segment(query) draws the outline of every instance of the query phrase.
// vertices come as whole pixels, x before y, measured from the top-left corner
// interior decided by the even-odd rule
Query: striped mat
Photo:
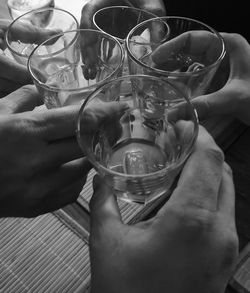
[[[88,286],[90,277],[89,266],[88,245],[70,229],[62,223],[58,217],[53,214],[47,214],[34,219],[10,218],[0,219],[0,292],[7,293],[24,293],[61,292],[84,292]]]
[[[88,292],[90,280],[90,269],[88,249],[88,232],[73,219],[62,210],[59,210],[54,213],[46,214],[32,219],[18,218],[4,218],[0,219],[0,293],[69,293]],[[158,201],[146,206],[135,204],[129,204],[119,201],[118,203],[122,214],[123,220],[127,223],[135,222],[144,217],[159,203]],[[77,202],[88,212],[88,203],[92,194],[92,179],[95,173],[93,170],[89,176],[84,188]]]

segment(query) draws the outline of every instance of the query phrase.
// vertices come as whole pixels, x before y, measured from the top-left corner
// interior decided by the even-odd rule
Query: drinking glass
[[[41,44],[32,52],[28,60],[28,69],[35,85],[43,98],[47,108],[52,108],[81,103],[86,97],[86,96],[104,82],[121,75],[123,60],[124,56],[123,49],[118,41],[109,35],[100,31],[88,29],[77,29],[79,30],[68,31],[58,35],[54,36]]]
[[[125,50],[125,40],[129,31],[139,23],[151,18],[155,18],[156,15],[147,11],[138,8],[127,6],[109,6],[111,7],[106,7],[99,10],[93,15],[93,20],[94,28],[105,32],[117,38],[121,43]],[[125,53],[123,74],[124,75],[128,74],[127,54],[124,49]]]
[[[221,62],[225,55],[225,45],[222,36],[215,30],[211,27],[197,20],[178,16],[168,16],[147,20],[139,24],[130,31],[126,39],[126,47],[129,58],[129,69],[131,74],[147,74],[157,76],[168,80],[178,88],[190,99],[206,93],[217,70]],[[161,34],[155,34],[161,30]]]
[[[9,12],[12,18],[15,19],[24,14],[32,10],[44,8],[48,8],[52,7],[52,9],[55,5],[54,0],[8,0],[7,3],[7,7],[8,5]]]
[[[117,197],[128,202],[135,202],[145,204],[165,194],[170,188],[192,150],[197,137],[198,129],[198,121],[196,112],[191,103],[182,93],[167,81],[153,76],[139,75],[127,75],[105,83],[90,94],[81,107],[77,123],[77,136],[78,142],[84,153],[100,175],[114,191]]]
[[[65,10],[57,8],[46,7],[44,8],[33,10],[21,15],[12,22],[9,27],[7,31],[5,36],[7,48],[17,62],[24,65],[27,65],[28,57],[35,47],[53,35],[64,31],[77,29],[79,25],[77,20],[72,14]]]

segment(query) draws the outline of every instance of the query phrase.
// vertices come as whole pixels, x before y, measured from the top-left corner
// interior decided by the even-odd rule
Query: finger
[[[218,91],[207,95],[200,96],[195,98],[191,101],[198,114],[199,120],[203,120],[213,116],[220,115],[235,115],[239,106],[239,100],[240,96],[237,92],[237,87],[235,87],[233,83],[228,83],[225,87]]]
[[[86,108],[86,109],[81,115],[80,123],[79,127],[82,129],[80,130],[87,133],[90,132],[90,134],[93,130],[97,130],[103,123],[113,122],[121,117],[129,107],[126,103],[109,102],[107,103],[100,102],[95,103],[97,104],[93,104]]]
[[[123,103],[114,103],[116,102],[104,103],[100,102],[90,106],[85,109],[87,110],[80,113],[80,118],[77,125],[77,135],[78,141],[83,149],[85,149],[85,146],[92,144],[95,145],[97,142],[97,140],[93,138],[98,129],[105,124],[104,128],[108,131],[106,135],[110,144],[113,145],[114,141],[118,140],[118,139],[122,133],[122,128],[121,124],[119,120],[128,108],[127,104]]]
[[[4,78],[0,78],[0,90],[6,93],[6,95],[16,90],[22,86],[22,84],[17,83],[13,80],[9,80]]]
[[[76,124],[77,117],[79,110],[79,106],[68,106],[60,108],[52,109],[46,111],[40,112],[33,112],[32,114],[37,122],[39,121],[40,130],[40,134],[42,138],[49,142],[52,142],[61,139],[75,136]]]
[[[83,153],[78,144],[75,138],[70,138],[66,139],[60,140],[49,144],[48,149],[46,155],[46,159],[42,158],[44,162],[42,167],[47,168],[50,166],[54,166],[58,165],[58,166],[73,160],[83,157]]]
[[[161,64],[166,62],[173,58],[173,51],[175,59],[178,53],[182,54],[186,52],[193,54],[205,55],[212,54],[212,56],[208,56],[209,58],[208,60],[214,59],[213,55],[217,57],[221,47],[221,43],[218,41],[218,37],[214,34],[207,31],[201,30],[203,31],[196,30],[198,31],[189,31],[182,34],[166,42],[158,47],[152,54],[152,60],[157,64]]]
[[[19,40],[24,43],[39,44],[47,40],[55,35],[59,34],[63,31],[60,29],[50,29],[42,28],[32,25],[30,22],[26,21],[18,21],[12,25],[7,32],[7,39],[18,41]]]
[[[222,215],[229,223],[233,221],[234,223],[235,215],[235,190],[233,181],[233,177],[231,168],[225,163],[224,162],[224,167],[222,179],[221,184],[218,201],[218,209],[221,213]]]
[[[35,87],[35,86],[30,85],[26,85],[8,95],[0,100],[0,114],[10,114],[23,112],[32,110],[37,106],[41,105],[42,103],[41,97]]]
[[[1,35],[0,33],[0,48],[1,50],[5,50],[6,46],[4,39]]]
[[[230,61],[231,72],[230,77],[231,79],[234,78],[242,76],[242,75],[249,76],[250,72],[250,45],[246,39],[242,36],[238,34],[221,33],[222,37],[223,37],[226,44],[226,48],[229,55]]]
[[[63,189],[72,184],[76,181],[85,178],[92,167],[91,163],[85,158],[81,158],[67,163],[57,168],[50,172],[47,172],[48,175],[45,180],[41,181],[41,185],[44,185],[46,189],[45,190],[45,194],[52,194],[53,192],[57,192]]]
[[[6,49],[5,34],[8,28],[12,21],[13,20],[5,19],[0,19],[0,49],[4,50]]]
[[[82,190],[86,180],[86,177],[75,181],[66,187],[61,190],[54,192],[48,193],[46,198],[42,198],[42,200],[37,204],[35,210],[33,207],[31,214],[28,216],[34,217],[45,213],[54,212],[54,211],[64,207],[69,204],[71,204],[76,201],[79,195]]]
[[[163,2],[164,1],[158,0],[151,1],[137,0],[126,0],[126,2],[130,3],[135,7],[137,7],[150,12],[156,15],[157,16],[162,16],[166,15],[166,11],[165,6]]]
[[[3,55],[0,55],[0,62],[1,68],[0,73],[0,77],[2,77],[9,80],[12,80],[22,85],[28,84],[32,84],[32,80],[26,67],[17,63],[17,62]]]
[[[216,211],[217,207],[218,195],[222,177],[224,158],[223,154],[212,138],[203,127],[200,127],[199,134],[195,149],[186,163],[181,173],[177,186],[172,195],[169,201],[169,204],[178,204],[187,208],[202,209],[210,211]]]
[[[113,225],[122,224],[121,216],[118,205],[113,192],[112,189],[105,184],[97,174],[93,181],[93,186],[94,192],[90,202],[91,227],[91,231],[94,233],[99,233],[97,232],[105,233],[107,232],[112,233],[113,229],[112,230]]]

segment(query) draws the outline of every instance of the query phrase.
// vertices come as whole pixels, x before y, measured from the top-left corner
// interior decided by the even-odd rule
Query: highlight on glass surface
[[[79,25],[77,19],[69,12],[59,8],[55,8],[48,7],[44,8],[33,10],[26,13],[15,19],[10,25],[7,31],[5,36],[7,48],[18,63],[25,65],[27,65],[28,58],[29,56],[36,46],[55,35],[59,34],[61,32],[71,30],[78,29]]]
[[[12,18],[15,19],[23,14],[24,14],[32,10],[37,9],[54,7],[55,5],[54,0],[8,0],[7,3],[7,7],[8,5],[9,12]]]
[[[44,100],[45,105],[49,108],[59,107],[81,103],[96,87],[109,80],[117,77],[121,75],[124,55],[122,46],[116,39],[107,34],[96,30],[86,29],[77,29],[79,30],[68,31],[53,37],[39,45],[31,54],[28,61],[28,69],[33,79],[33,81]]]
[[[206,93],[219,66],[225,55],[225,45],[222,36],[215,30],[209,26],[197,20],[178,16],[168,16],[147,20],[139,24],[130,31],[126,39],[126,48],[128,53],[129,69],[131,74],[147,74],[156,76],[167,79],[177,87],[190,99]],[[165,35],[157,32],[166,30]]]
[[[100,9],[93,16],[93,24],[95,29],[100,30],[111,35],[112,36],[117,38],[125,48],[125,40],[130,30],[138,24],[142,22],[151,18],[155,18],[156,15],[147,11],[138,8],[127,6],[111,6]],[[126,50],[125,52],[125,56],[123,74],[124,75],[129,74],[128,70],[127,57]]]
[[[166,195],[193,149],[198,133],[198,120],[196,112],[191,103],[182,93],[168,82],[154,76],[138,75],[132,75],[122,77],[108,82],[96,89],[84,102],[80,110],[77,123],[77,136],[78,142],[84,153],[108,185],[112,187],[117,197],[128,202],[147,203],[161,196]]]

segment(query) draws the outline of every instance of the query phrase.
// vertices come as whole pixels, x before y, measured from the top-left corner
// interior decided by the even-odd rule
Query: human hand
[[[77,106],[71,107],[65,107],[57,109],[40,111],[31,111],[36,106],[41,105],[41,99],[34,86],[25,86],[0,100],[0,119],[1,123],[0,132],[1,143],[0,150],[0,163],[2,167],[0,171],[1,192],[0,197],[0,216],[32,217],[58,209],[76,200],[84,184],[87,174],[91,167],[90,163],[85,158],[81,158],[82,154],[75,139],[75,120],[79,109]]]
[[[19,64],[15,61],[7,56],[0,50],[0,69],[1,67],[0,74],[0,98],[1,98],[16,90],[22,86],[28,84],[32,84],[32,80],[27,69],[24,65]]]
[[[97,178],[93,181],[94,193],[90,203],[91,219],[90,242],[91,282],[92,293],[99,292],[143,293],[161,292],[182,293],[186,292],[199,293],[204,292],[215,293],[224,292],[227,282],[231,275],[238,251],[238,240],[235,226],[234,203],[234,188],[231,169],[224,161],[223,153],[217,146],[209,134],[201,126],[199,135],[195,149],[186,163],[180,177],[176,188],[168,201],[158,212],[156,216],[148,220],[132,225],[127,225],[122,222],[120,212],[112,190]]]
[[[216,115],[231,115],[237,118],[246,124],[250,125],[250,54],[250,46],[246,39],[241,36],[242,35],[236,34],[222,33],[222,36],[226,44],[227,55],[224,59],[214,78],[215,82],[220,83],[216,85],[217,90],[206,95],[200,96],[192,100],[192,102],[198,113],[200,120],[203,120]]]
[[[0,72],[0,98],[5,96],[13,91],[17,90],[19,88],[24,85],[32,84],[32,80],[27,70],[26,66],[19,64],[15,61],[4,51],[6,48],[6,42],[5,38],[6,32],[11,24],[12,20],[6,19],[0,19],[0,66],[2,70]],[[58,30],[53,30],[41,29],[34,26],[29,23],[20,23],[13,28],[10,33],[13,40],[20,40],[26,43],[30,43],[29,42],[37,44],[41,42],[55,34],[59,32]]]
[[[18,63],[6,56],[3,50],[6,48],[5,35],[7,29],[11,22],[11,20],[4,19],[0,19],[0,66],[2,69],[0,72],[0,98],[1,98],[24,85],[32,83],[31,78],[26,67],[18,64]]]
[[[162,0],[156,0],[152,1],[146,0],[141,0],[137,1],[133,0],[107,0],[101,1],[103,0],[94,0],[90,1],[83,6],[81,19],[80,24],[81,29],[96,29],[92,22],[94,14],[100,9],[110,6],[115,6],[119,5],[136,7],[145,10],[154,14],[160,16],[165,14],[165,8]],[[97,38],[93,37],[94,36],[89,36],[88,38],[81,42],[82,54],[84,62],[87,65],[84,69],[84,75],[86,79],[94,79],[97,71],[96,66],[97,68],[96,62],[97,58],[98,42]],[[109,50],[111,53],[114,48],[109,48]]]
[[[33,43],[38,45],[45,41],[53,36],[62,32],[60,29],[51,29],[41,28],[34,25],[31,22],[27,21],[20,21],[18,22],[14,25],[10,27],[10,26],[13,21],[8,19],[0,19],[0,47],[3,51],[6,47],[6,38],[5,36],[8,30],[9,37],[8,35],[7,39],[16,40],[16,41],[20,40],[24,43]]]
[[[152,1],[148,0],[98,0],[93,0],[88,2],[83,6],[80,24],[81,28],[93,28],[93,25],[92,20],[93,16],[99,9],[110,6],[120,6],[118,5],[136,7],[150,12],[157,15],[158,16],[164,16],[166,12],[165,9],[164,3],[160,0],[156,0]]]

